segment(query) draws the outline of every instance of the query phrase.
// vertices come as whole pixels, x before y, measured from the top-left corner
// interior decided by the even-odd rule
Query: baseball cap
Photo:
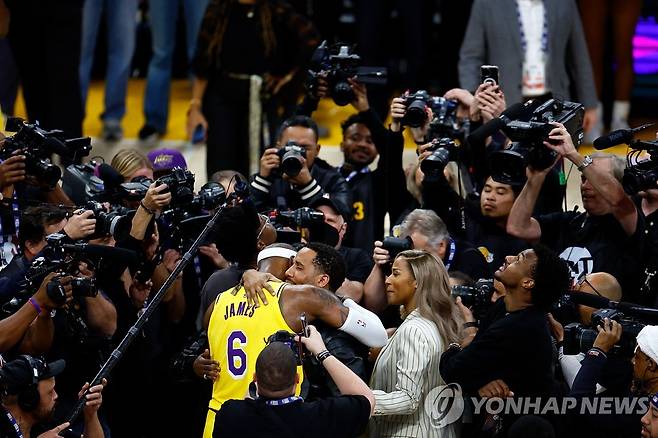
[[[330,194],[325,193],[322,197],[319,198],[310,205],[311,208],[315,209],[320,206],[328,206],[333,209],[336,213],[342,216],[343,216],[342,212],[341,211],[331,199],[329,195]]]
[[[180,167],[187,170],[187,164],[184,157],[180,151],[173,149],[166,149],[157,149],[149,152],[147,156],[153,165],[154,172],[171,170],[175,167]]]
[[[24,355],[6,364],[0,369],[0,383],[4,392],[11,395],[17,394],[33,384],[46,379],[59,375],[65,368],[65,361],[61,359],[48,363],[44,360],[40,358]]]

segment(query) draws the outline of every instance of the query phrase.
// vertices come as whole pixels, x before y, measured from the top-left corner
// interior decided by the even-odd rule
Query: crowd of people
[[[340,61],[356,54],[347,46],[324,44],[310,19],[285,2],[253,0],[184,2],[193,79],[187,135],[207,144],[207,183],[195,192],[195,176],[178,150],[126,148],[103,160],[82,161],[94,149],[78,130],[56,123],[72,115],[87,90],[99,18],[106,11],[109,49],[103,137],[120,140],[133,30],[128,24],[138,2],[61,2],[78,10],[83,40],[78,87],[53,119],[32,104],[45,102],[28,91],[31,79],[21,73],[30,120],[13,122],[12,132],[0,137],[0,436],[166,437],[170,436],[485,437],[569,436],[658,437],[658,234],[654,225],[658,201],[658,165],[651,158],[640,163],[603,152],[583,156],[580,146],[586,132],[595,133],[601,110],[588,53],[594,46],[582,25],[576,3],[569,0],[476,0],[464,31],[457,73],[461,84],[435,96],[416,88],[393,96],[384,115],[370,100],[383,91]],[[150,2],[154,54],[149,67],[143,138],[162,136],[166,128],[175,2]],[[342,164],[320,159],[320,129],[313,117],[321,98],[349,104],[355,112],[342,122]],[[583,212],[565,209],[566,180],[572,171],[579,172]],[[7,1],[11,13],[10,38],[22,38],[28,3]],[[307,80],[305,91],[288,102],[270,99],[301,75]],[[417,160],[405,170],[402,158],[406,134],[416,142]],[[623,126],[629,113],[625,101],[614,108],[613,127]],[[62,169],[49,161],[53,153],[62,157]],[[644,141],[635,148],[649,150],[658,143]],[[494,402],[521,408],[496,410]],[[582,16],[589,14],[590,2],[582,1]],[[418,16],[412,7],[404,20]]]

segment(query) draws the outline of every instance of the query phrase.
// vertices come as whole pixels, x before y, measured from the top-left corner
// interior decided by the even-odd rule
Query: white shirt
[[[518,7],[522,29],[522,34],[525,35],[525,48],[522,78],[522,96],[527,97],[542,95],[548,92],[546,84],[546,54],[542,49],[542,36],[544,28],[545,9],[543,0],[517,0]]]

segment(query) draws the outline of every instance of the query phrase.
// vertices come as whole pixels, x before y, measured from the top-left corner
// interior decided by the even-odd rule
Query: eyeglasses
[[[263,222],[257,235],[257,241],[260,240],[262,234],[266,226],[266,225],[270,223],[270,217],[262,214],[259,214],[259,218],[263,220]]]
[[[602,295],[591,283],[587,278],[586,273],[583,273],[576,281],[576,290],[579,291],[583,284],[585,284],[591,288],[599,297],[602,297]]]

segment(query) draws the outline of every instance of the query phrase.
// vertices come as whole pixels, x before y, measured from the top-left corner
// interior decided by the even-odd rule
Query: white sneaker
[[[619,119],[617,120],[612,120],[611,123],[611,131],[622,129],[629,129],[629,125],[627,120],[623,120]]]

